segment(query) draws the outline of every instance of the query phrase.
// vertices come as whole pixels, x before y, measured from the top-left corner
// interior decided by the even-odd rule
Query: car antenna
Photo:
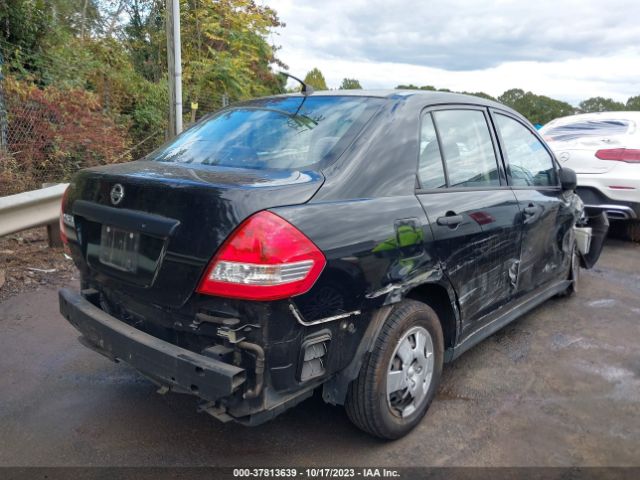
[[[286,72],[282,71],[279,72],[279,73],[296,81],[300,83],[302,87],[301,92],[305,97],[310,95],[314,93],[314,88],[309,85],[299,78],[292,75]]]

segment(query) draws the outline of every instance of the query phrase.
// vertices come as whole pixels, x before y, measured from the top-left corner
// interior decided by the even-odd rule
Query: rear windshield
[[[607,137],[625,134],[629,129],[630,123],[628,120],[612,119],[610,120],[595,120],[581,121],[549,128],[543,131],[543,136],[547,141],[566,142],[575,140],[586,137]]]
[[[322,163],[339,155],[381,104],[383,100],[366,97],[319,97],[289,97],[259,100],[246,105],[224,110],[204,119],[148,156],[148,160],[179,163],[258,169],[299,169]]]

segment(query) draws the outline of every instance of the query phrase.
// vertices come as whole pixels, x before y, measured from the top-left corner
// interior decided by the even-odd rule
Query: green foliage
[[[362,87],[360,83],[357,79],[344,78],[339,88],[342,90],[358,89],[362,89]]]
[[[625,110],[625,105],[610,98],[606,98],[597,96],[599,97],[593,97],[586,100],[580,102],[579,107],[582,112],[587,113],[593,112],[616,111],[620,111]]]
[[[494,97],[490,95],[483,92],[468,92],[464,91],[459,93],[480,97],[489,100],[493,101],[497,101],[498,100]]]
[[[25,180],[39,178],[35,171],[47,171],[62,178],[75,168],[94,164],[141,157],[164,141],[168,118],[167,45],[165,26],[165,0],[0,0],[0,54],[3,58],[2,74],[10,78],[17,90],[8,93],[7,116],[0,110],[0,118],[7,118],[0,139],[11,138],[4,151],[1,171],[18,172]],[[286,67],[276,56],[277,50],[268,40],[271,30],[282,26],[274,9],[256,4],[256,0],[180,0],[182,42],[183,102],[186,111],[192,101],[199,104],[198,113],[203,114],[221,107],[223,95],[230,102],[281,92],[287,81],[272,72],[272,66]],[[37,120],[38,139],[26,147],[17,145],[13,139],[13,130],[25,128],[28,122]],[[15,100],[18,91],[24,96],[17,104]]]
[[[72,88],[81,87],[86,69],[91,67],[92,59],[83,49],[83,44],[79,40],[89,38],[93,32],[101,31],[100,23],[101,19],[97,0],[6,0],[5,8],[0,8],[0,51],[4,54],[5,60],[4,71],[13,75],[17,78],[28,80],[42,87],[54,84]]]
[[[306,75],[304,79],[305,84],[309,85],[315,90],[328,90],[324,76],[318,68],[314,68],[309,71]]]
[[[512,89],[506,91],[498,97],[498,101],[516,110],[535,124],[544,124],[556,118],[574,114],[576,110],[570,104],[541,95],[537,95],[530,92],[525,92],[521,89]]]
[[[453,92],[449,89],[444,88],[438,89],[431,85],[427,85],[419,87],[412,84],[406,85],[400,85],[396,86],[396,89],[411,90],[434,91],[449,92]],[[464,91],[462,92],[455,92],[469,95],[476,96],[490,100],[495,101],[497,100],[490,95],[483,92],[475,92],[473,93]]]
[[[130,98],[130,103],[122,112],[127,117],[130,127],[129,132],[131,136],[133,145],[131,154],[132,158],[140,158],[150,151],[150,149],[161,144],[165,140],[165,136],[168,126],[167,106],[169,102],[168,87],[166,79],[156,83],[147,81],[138,76],[137,83],[134,89],[134,93]]]
[[[434,87],[435,86],[428,85],[419,87],[415,85],[411,84],[407,84],[409,85],[400,85],[396,86],[396,89],[415,90],[435,91],[439,90]]]
[[[631,97],[627,100],[626,105],[626,110],[631,111],[640,111],[640,95],[632,97]]]
[[[531,92],[526,92],[521,89],[511,89],[506,91],[496,99],[496,98],[484,92],[458,92],[460,93],[479,97],[494,101],[498,101],[510,107],[519,112],[526,117],[533,123],[544,124],[555,118],[562,116],[571,115],[575,113],[575,108],[569,104],[543,95],[537,95]],[[444,88],[437,89],[436,87],[429,85],[419,87],[412,84],[398,85],[396,89],[408,89],[428,91],[432,91],[451,92],[451,90]]]
[[[123,44],[128,52],[135,71],[145,79],[152,82],[157,82],[165,77],[167,68],[166,51],[165,12],[165,0],[127,0],[127,11],[130,21],[123,27]]]
[[[224,94],[231,101],[246,99],[252,97],[278,93],[282,90],[282,81],[271,69],[272,64],[284,66],[275,56],[275,49],[266,40],[271,29],[282,26],[274,10],[266,6],[259,6],[252,0],[219,0],[215,2],[203,2],[191,0],[181,0],[181,15],[183,76],[187,98],[213,108],[221,105],[221,99]]]

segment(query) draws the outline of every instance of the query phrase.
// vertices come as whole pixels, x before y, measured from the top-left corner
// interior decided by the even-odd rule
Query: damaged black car
[[[257,426],[321,390],[325,402],[344,406],[355,425],[375,436],[393,440],[406,434],[420,421],[435,396],[443,366],[497,330],[553,296],[569,295],[577,291],[580,267],[589,268],[597,261],[608,226],[604,214],[586,211],[575,193],[576,174],[559,166],[551,151],[526,119],[504,105],[470,96],[444,92],[396,91],[311,92],[262,98],[230,106],[205,118],[140,161],[83,170],[76,174],[64,196],[60,220],[64,246],[81,272],[81,291],[60,290],[60,312],[80,331],[83,344],[111,359],[128,363],[166,391],[190,393],[200,398],[200,409],[221,420]]]

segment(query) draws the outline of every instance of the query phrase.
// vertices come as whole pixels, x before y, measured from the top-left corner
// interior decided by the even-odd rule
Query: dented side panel
[[[358,310],[365,311],[398,302],[413,288],[424,283],[440,283],[446,287],[448,283],[434,249],[433,237],[426,215],[414,194],[406,196],[334,202],[321,202],[298,206],[273,209],[276,213],[303,231],[326,255],[327,265],[313,288],[306,294],[296,297],[294,301],[305,322],[312,322],[320,319]]]
[[[456,291],[464,330],[468,328],[483,316],[507,302],[514,294],[517,283],[517,273],[520,253],[519,249],[521,232],[519,226],[519,209],[513,192],[507,188],[472,191],[449,191],[421,193],[418,197],[431,223],[434,239],[433,245],[440,262],[441,269]],[[438,224],[438,219],[452,213],[462,216],[462,222],[454,226]]]
[[[517,295],[523,295],[548,282],[559,277],[561,273],[567,270],[573,244],[572,228],[575,224],[576,218],[568,205],[561,201],[562,193],[559,188],[538,190],[533,189],[515,189],[514,192],[518,200],[521,212],[518,222],[522,231],[521,258],[518,279]]]

